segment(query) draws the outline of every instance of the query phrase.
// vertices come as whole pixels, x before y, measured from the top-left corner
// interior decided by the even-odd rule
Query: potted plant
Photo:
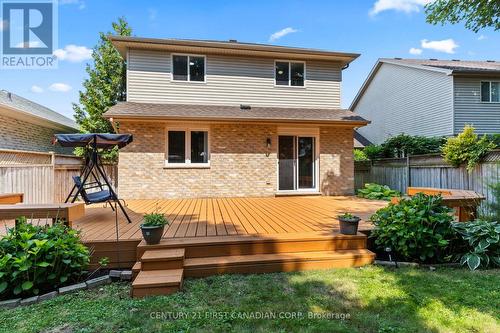
[[[143,222],[140,226],[143,236],[145,240],[148,245],[158,244],[160,241],[163,234],[165,224],[166,226],[170,222],[165,218],[164,214],[156,213],[152,213],[144,215]]]
[[[358,230],[358,226],[360,219],[358,216],[355,216],[349,213],[345,213],[343,214],[338,216],[340,227],[340,232],[341,234],[350,235],[356,235]]]

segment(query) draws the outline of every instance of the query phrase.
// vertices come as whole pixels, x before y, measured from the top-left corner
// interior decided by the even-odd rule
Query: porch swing
[[[122,148],[129,144],[133,139],[132,134],[109,134],[94,133],[90,134],[55,134],[54,143],[58,143],[64,147],[82,147],[86,148],[85,165],[80,176],[72,176],[74,184],[64,203],[75,202],[80,195],[86,204],[103,203],[109,203],[112,210],[114,211],[118,205],[129,223],[132,221],[128,215],[105,173],[101,158],[97,149],[109,149],[115,147]],[[112,203],[116,203],[114,209]],[[99,190],[87,192],[94,189]]]

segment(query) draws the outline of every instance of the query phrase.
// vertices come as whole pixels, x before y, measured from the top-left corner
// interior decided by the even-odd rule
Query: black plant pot
[[[345,218],[339,217],[340,233],[346,235],[356,235],[358,230],[358,227],[360,219],[359,217],[347,218]]]
[[[141,225],[140,227],[144,238],[147,244],[150,245],[158,244],[160,241],[162,237],[164,229],[164,226],[147,226]]]

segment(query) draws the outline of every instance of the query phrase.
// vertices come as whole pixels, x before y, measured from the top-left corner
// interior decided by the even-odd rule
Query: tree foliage
[[[86,71],[89,77],[83,83],[84,90],[79,92],[79,104],[73,104],[76,122],[78,123],[82,132],[91,133],[113,133],[114,131],[110,123],[102,116],[108,109],[119,101],[124,101],[126,98],[126,66],[124,60],[108,39],[108,35],[131,36],[132,30],[124,18],[119,18],[117,22],[112,23],[113,31],[108,33],[100,33],[100,38],[98,44],[94,47],[92,55],[93,61],[93,65],[87,64]]]
[[[465,27],[475,32],[487,27],[491,27],[495,30],[500,30],[500,1],[496,0],[436,0],[426,5],[425,10],[427,17],[427,22],[433,24],[444,24],[448,22],[454,24],[465,21]]]
[[[479,137],[474,131],[473,127],[467,124],[462,132],[456,137],[449,138],[443,147],[442,151],[445,161],[457,167],[461,165],[466,164],[468,171],[472,171],[483,156],[496,147],[496,145],[485,136]]]
[[[440,137],[429,138],[421,136],[414,136],[403,134],[398,135],[388,139],[380,145],[372,145],[365,147],[364,152],[369,159],[384,158],[399,158],[411,155],[416,155],[434,153],[440,152],[440,148],[446,140],[444,138]]]

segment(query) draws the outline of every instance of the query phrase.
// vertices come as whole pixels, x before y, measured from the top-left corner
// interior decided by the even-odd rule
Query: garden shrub
[[[491,150],[495,148],[495,143],[491,142],[486,136],[479,137],[474,131],[473,127],[469,125],[466,125],[462,133],[458,134],[458,136],[449,138],[442,149],[443,158],[449,163],[456,167],[466,164],[467,171],[472,171],[477,164],[481,159],[485,155]]]
[[[354,161],[365,161],[369,160],[367,156],[363,150],[356,149],[353,151],[354,157]]]
[[[446,139],[442,137],[432,137],[414,136],[403,134],[398,135],[388,139],[380,145],[372,145],[365,147],[364,151],[369,159],[386,158],[400,158],[412,155],[417,155],[435,153],[439,153],[442,145],[446,142]]]
[[[57,222],[52,226],[36,226],[27,223],[25,218],[21,218],[16,221],[16,227],[8,230],[7,234],[0,239],[0,298],[32,296],[43,293],[78,280],[89,264],[89,250],[81,242],[78,231],[69,228]]]
[[[385,200],[389,201],[393,197],[400,197],[400,192],[391,189],[386,185],[381,185],[373,183],[367,183],[363,189],[358,189],[357,194],[360,197],[375,200]]]
[[[461,265],[467,265],[472,271],[480,267],[496,266],[500,268],[500,223],[494,221],[476,220],[469,222],[457,222],[452,224],[453,229],[460,235],[465,244],[463,245],[464,251],[458,255]]]
[[[375,226],[371,236],[375,238],[375,243],[381,248],[390,248],[405,260],[424,262],[440,262],[444,260],[449,242],[453,239],[454,235],[451,225],[453,218],[450,214],[451,209],[442,205],[442,196],[431,196],[419,193],[410,198],[402,198],[398,204],[390,204],[386,207],[379,210],[370,218]]]

